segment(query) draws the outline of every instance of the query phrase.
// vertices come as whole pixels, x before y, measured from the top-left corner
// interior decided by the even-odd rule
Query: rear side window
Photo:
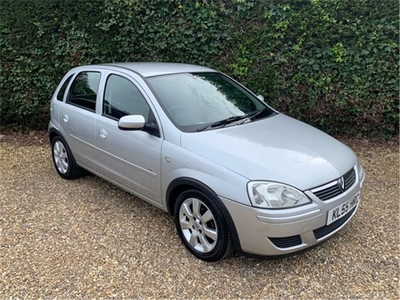
[[[147,122],[149,118],[150,108],[142,94],[132,82],[118,75],[110,75],[107,80],[104,97],[103,106],[103,115],[117,120],[126,115],[142,115]]]
[[[68,103],[75,105],[94,112],[95,110],[98,90],[100,79],[100,72],[82,72],[77,76],[71,86],[68,96]]]
[[[63,84],[57,95],[57,100],[62,101],[63,101],[64,95],[67,87],[70,81],[74,74],[73,74],[67,78]]]

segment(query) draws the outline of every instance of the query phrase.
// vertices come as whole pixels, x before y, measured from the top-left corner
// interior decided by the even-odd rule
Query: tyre
[[[186,247],[193,255],[202,260],[212,262],[221,260],[231,255],[233,248],[231,236],[224,217],[217,204],[218,200],[211,197],[198,190],[189,190],[182,193],[178,198],[175,204],[174,212],[174,216],[178,234]]]
[[[68,146],[64,141],[58,136],[52,139],[52,156],[55,167],[58,173],[62,178],[66,179],[70,179],[78,177],[81,173],[81,169],[77,165]]]

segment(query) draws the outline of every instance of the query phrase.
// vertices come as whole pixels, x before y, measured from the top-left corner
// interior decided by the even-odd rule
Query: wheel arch
[[[71,154],[72,158],[74,158],[75,159],[71,149],[68,144],[66,139],[62,133],[58,130],[54,128],[51,128],[49,131],[49,141],[51,146],[52,144],[52,142],[55,137],[59,137],[63,142],[66,147],[67,147]]]
[[[59,137],[65,142],[65,138],[63,136],[58,130],[54,128],[50,128],[48,133],[49,139],[50,144],[51,144],[53,139],[58,136]]]
[[[223,215],[230,231],[234,247],[237,252],[242,253],[240,242],[235,225],[231,216],[228,210],[219,198],[217,194],[207,185],[200,181],[189,177],[182,177],[174,180],[170,183],[167,189],[166,194],[167,209],[170,216],[174,216],[174,209],[175,203],[179,195],[184,191],[192,189],[196,189],[202,192],[215,199],[217,204]]]

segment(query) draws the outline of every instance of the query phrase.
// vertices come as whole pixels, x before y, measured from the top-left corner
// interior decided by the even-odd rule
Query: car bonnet
[[[319,186],[338,178],[348,171],[356,162],[356,157],[352,150],[340,142],[319,130],[313,127],[284,115],[279,114],[268,118],[238,125],[196,133],[182,133],[181,140],[181,146],[186,149],[204,157],[237,173],[251,180],[266,180],[279,182],[291,185],[301,190],[305,190]]]

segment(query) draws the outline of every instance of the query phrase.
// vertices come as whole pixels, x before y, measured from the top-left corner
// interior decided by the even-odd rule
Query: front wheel
[[[174,211],[175,221],[178,233],[184,244],[190,252],[198,258],[207,261],[216,261],[224,259],[232,253],[233,249],[231,237],[229,230],[224,217],[216,202],[217,200],[210,197],[198,190],[189,190],[182,193],[178,198],[176,202]]]

